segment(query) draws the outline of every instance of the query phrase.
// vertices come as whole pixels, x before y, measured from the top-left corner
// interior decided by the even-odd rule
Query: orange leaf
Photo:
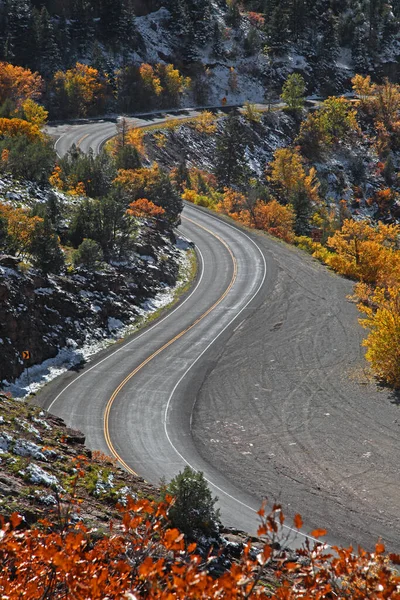
[[[325,536],[327,534],[327,530],[323,529],[316,529],[312,531],[310,535],[311,535],[311,537],[317,538]]]
[[[381,554],[385,552],[385,545],[382,543],[377,543],[375,548],[376,554]]]
[[[14,512],[10,517],[10,521],[14,529],[21,523],[23,519],[22,518],[18,513]]]
[[[303,525],[303,522],[301,517],[300,514],[296,514],[294,518],[294,524],[297,529],[301,529]]]

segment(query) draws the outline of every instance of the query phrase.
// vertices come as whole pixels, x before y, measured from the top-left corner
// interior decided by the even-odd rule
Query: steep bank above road
[[[98,270],[91,271],[84,269],[61,276],[51,275],[47,277],[37,271],[31,270],[24,272],[19,265],[19,259],[8,256],[0,256],[0,354],[0,380],[11,382],[21,375],[25,368],[40,364],[49,359],[55,359],[55,366],[71,366],[81,362],[84,358],[105,346],[111,338],[117,339],[128,332],[126,328],[136,326],[146,313],[154,311],[159,306],[168,304],[172,299],[171,288],[176,285],[181,268],[188,260],[183,246],[154,230],[146,235],[146,240],[138,239],[134,259],[120,264],[103,266]],[[23,362],[22,351],[30,351],[30,360]],[[29,376],[20,386],[29,386]],[[167,292],[164,299],[156,294]]]

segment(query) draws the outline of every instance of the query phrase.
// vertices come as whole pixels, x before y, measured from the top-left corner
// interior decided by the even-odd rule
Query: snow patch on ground
[[[58,491],[62,491],[62,487],[60,485],[58,480],[55,476],[51,475],[34,463],[30,463],[23,472],[21,470],[21,474],[28,479],[31,483],[38,485],[42,484],[57,489]]]

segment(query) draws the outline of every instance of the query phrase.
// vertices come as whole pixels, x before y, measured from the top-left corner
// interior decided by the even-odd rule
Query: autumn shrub
[[[210,135],[214,134],[217,130],[217,116],[210,111],[205,110],[201,112],[199,116],[194,120],[190,126],[200,133],[204,133],[205,134]]]
[[[74,67],[66,71],[58,70],[54,75],[50,85],[53,112],[59,117],[61,115],[65,117],[82,117],[94,114],[100,112],[104,104],[106,97],[106,82],[97,69],[88,65],[77,62]]]
[[[379,224],[374,226],[365,221],[346,220],[341,229],[328,239],[328,247],[334,251],[328,262],[331,267],[341,274],[366,283],[377,284],[385,272],[388,277],[388,266],[392,262],[391,257],[397,264],[397,246],[400,233],[400,226]]]
[[[357,113],[350,102],[346,99],[341,97],[330,97],[324,101],[321,109],[317,111],[309,113],[306,119],[302,122],[297,142],[300,146],[303,154],[309,158],[317,158],[322,151],[348,139],[353,132],[359,131],[359,128],[356,117]]]
[[[149,218],[158,219],[164,216],[166,211],[162,207],[158,206],[151,201],[147,200],[146,198],[142,198],[130,203],[129,207],[127,210],[127,214],[134,217],[139,218]]]
[[[119,599],[136,600],[253,600],[260,598],[282,600],[318,599],[363,600],[399,600],[400,577],[392,565],[400,563],[400,555],[386,554],[384,544],[377,543],[373,552],[337,547],[330,549],[324,544],[307,539],[296,554],[277,548],[286,546],[281,527],[286,520],[279,505],[274,505],[269,515],[263,508],[259,511],[260,525],[258,532],[263,542],[256,550],[250,541],[238,547],[234,561],[224,560],[217,576],[209,572],[213,564],[218,564],[218,546],[203,560],[195,542],[188,545],[183,533],[169,526],[168,512],[171,504],[153,502],[128,498],[125,509],[121,507],[121,523],[111,528],[107,536],[90,530],[82,523],[73,525],[68,517],[70,508],[55,521],[43,520],[37,528],[22,529],[22,517],[14,513],[9,520],[0,519],[0,596],[9,600],[31,600],[35,598],[89,600]],[[318,529],[309,533],[316,539],[327,531]],[[297,514],[293,522],[296,529],[302,526],[301,518]],[[79,510],[78,499],[72,498],[72,509]]]
[[[293,243],[294,239],[294,229],[295,215],[291,206],[283,206],[274,199],[267,203],[257,202],[254,211],[254,225],[257,229],[261,229],[276,237],[277,237],[289,243]]]
[[[19,107],[28,99],[37,99],[41,96],[43,89],[43,80],[37,72],[33,73],[31,70],[2,61],[0,64],[0,105],[9,100]]]
[[[366,357],[370,362],[375,374],[394,388],[400,388],[400,288],[377,288],[369,294],[368,303],[359,303],[359,309],[366,314],[366,318],[360,320],[361,325],[369,331],[368,337],[363,341],[363,345],[367,348]],[[362,290],[357,290],[360,295]]]
[[[182,208],[182,200],[173,185],[170,177],[155,162],[151,167],[132,170],[119,170],[117,176],[113,182],[114,189],[124,198],[126,198],[127,203],[145,198],[165,211],[165,221],[171,224],[175,224],[179,218]]]

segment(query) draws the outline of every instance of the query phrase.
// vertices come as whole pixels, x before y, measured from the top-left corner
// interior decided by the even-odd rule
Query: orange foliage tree
[[[36,99],[41,96],[43,88],[43,81],[40,75],[22,67],[12,65],[6,62],[0,62],[0,105],[9,99],[19,108],[23,102],[29,99]]]
[[[37,125],[24,120],[15,118],[11,119],[4,118],[0,118],[0,136],[12,136],[23,135],[27,137],[30,141],[34,141],[43,139],[43,135]]]
[[[382,283],[387,278],[391,277],[392,265],[398,264],[398,253],[397,246],[400,233],[400,225],[387,225],[380,223],[375,227],[364,221],[357,222],[352,220],[345,220],[341,229],[328,239],[328,245],[334,252],[327,261],[329,265],[341,274],[363,282],[373,284]]]
[[[160,175],[160,170],[157,163],[154,163],[150,168],[130,169],[120,169],[114,183],[115,186],[123,189],[133,196],[146,197],[146,191],[153,181],[154,182]]]
[[[12,206],[0,203],[0,216],[6,220],[7,224],[7,230],[9,250],[22,256],[28,254],[33,241],[38,229],[38,225],[43,224],[43,219],[37,216],[30,216],[27,210],[20,208],[13,208]]]
[[[259,201],[256,203],[254,211],[254,226],[267,232],[272,235],[290,243],[294,242],[294,231],[293,231],[295,216],[293,209],[289,206],[283,206],[274,199],[267,203]]]
[[[161,217],[166,214],[163,208],[144,198],[142,198],[130,203],[127,213],[130,217],[131,216],[138,218],[142,218],[147,217],[156,219]]]
[[[75,67],[64,72],[60,70],[55,73],[52,82],[52,87],[57,100],[60,105],[72,115],[81,116],[86,116],[103,102],[105,94],[105,83],[101,78],[98,70],[87,65],[77,62]]]

